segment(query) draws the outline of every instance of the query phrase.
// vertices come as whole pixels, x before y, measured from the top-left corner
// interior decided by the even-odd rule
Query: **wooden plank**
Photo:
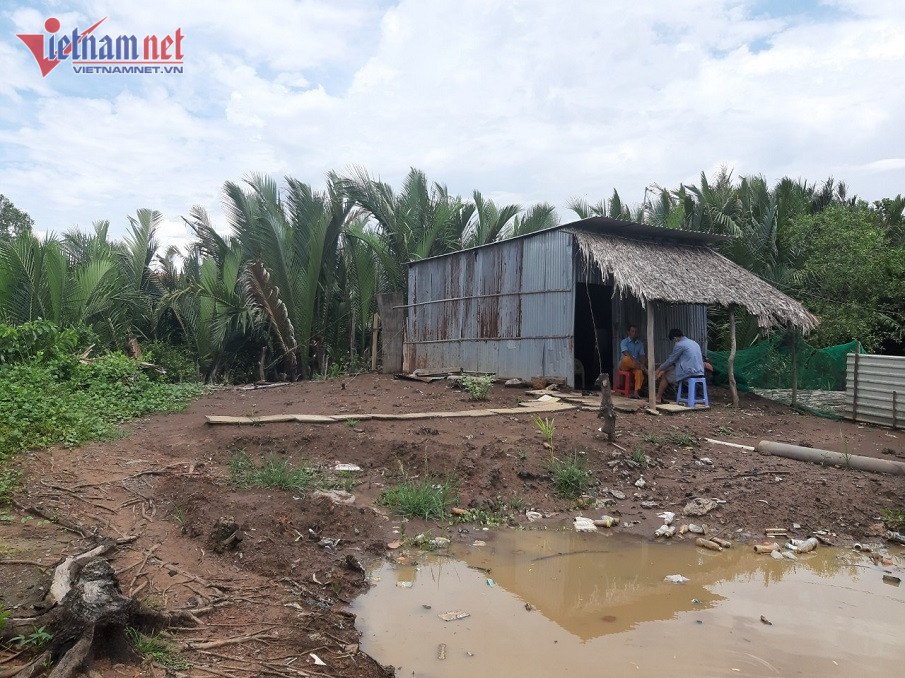
[[[437,412],[425,412],[394,414],[368,413],[357,414],[351,413],[339,415],[294,414],[270,415],[255,417],[243,417],[212,415],[205,416],[207,423],[213,425],[259,425],[269,423],[297,422],[302,423],[334,423],[352,419],[359,420],[399,420],[457,418],[471,418],[515,414],[525,414],[529,412],[551,412],[577,409],[575,405],[564,403],[541,403],[532,404],[522,403],[520,407]]]
[[[404,297],[401,292],[377,294],[378,311],[380,316],[381,352],[382,363],[381,372],[392,374],[401,372],[403,368],[403,339],[405,318]]]

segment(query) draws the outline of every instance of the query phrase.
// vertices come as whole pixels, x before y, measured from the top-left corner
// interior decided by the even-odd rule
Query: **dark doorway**
[[[612,303],[613,288],[609,286],[578,282],[576,286],[574,347],[574,359],[582,364],[584,375],[584,389],[590,389],[602,371],[612,375]],[[576,388],[582,388],[581,375],[576,362]]]

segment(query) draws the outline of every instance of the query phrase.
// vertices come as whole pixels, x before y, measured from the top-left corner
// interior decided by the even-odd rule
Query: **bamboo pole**
[[[374,312],[372,320],[372,343],[371,350],[372,348],[371,361],[371,370],[376,372],[378,359],[377,357],[378,337],[379,315]]]
[[[793,407],[797,405],[797,363],[796,354],[797,332],[796,328],[792,328],[791,341],[792,341],[791,350],[792,389],[791,402]]]
[[[735,317],[736,313],[736,309],[734,304],[729,304],[729,311],[730,350],[728,361],[728,379],[732,402],[732,407],[739,408],[739,399],[734,371],[734,362],[737,350],[736,327]]]
[[[646,348],[648,363],[648,398],[649,402],[648,406],[648,410],[653,413],[657,413],[656,406],[656,396],[657,386],[655,376],[654,325],[654,317],[653,300],[648,299],[646,302],[647,317],[646,330],[646,336],[647,344]]]

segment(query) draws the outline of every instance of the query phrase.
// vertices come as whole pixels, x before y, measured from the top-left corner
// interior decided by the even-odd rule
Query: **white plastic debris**
[[[314,665],[321,666],[326,666],[328,665],[315,654],[314,653],[310,653],[309,655],[313,661]]]
[[[534,522],[542,519],[542,514],[536,511],[532,511],[528,510],[525,515],[529,522]]]
[[[363,469],[359,466],[355,464],[345,463],[337,463],[333,469],[336,472],[361,472]]]
[[[654,536],[658,538],[661,537],[670,538],[676,533],[676,528],[668,525],[663,525],[655,531]]]
[[[574,529],[579,532],[597,532],[597,527],[592,519],[585,517],[578,516],[574,518]]]
[[[671,583],[679,583],[677,584],[685,583],[689,581],[689,579],[679,574],[667,575],[664,580]]]
[[[780,554],[785,558],[791,560],[797,560],[796,556],[793,552],[789,551],[784,551]]]
[[[667,511],[658,514],[658,517],[662,518],[665,525],[671,525],[675,518],[675,513]]]
[[[688,526],[688,531],[694,534],[704,534],[705,532],[704,527],[698,524],[690,523]]]
[[[772,557],[777,560],[782,560],[783,556],[781,552],[777,550],[775,550],[770,553],[771,557]]]
[[[643,474],[636,482],[635,480],[634,486],[638,487],[639,488],[643,488],[646,486],[646,482],[644,479]]]

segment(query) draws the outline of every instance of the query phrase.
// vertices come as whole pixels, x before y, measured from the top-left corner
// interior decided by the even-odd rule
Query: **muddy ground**
[[[30,616],[43,596],[51,567],[62,557],[90,549],[99,536],[138,538],[110,555],[123,590],[156,607],[193,610],[203,626],[173,630],[174,642],[194,667],[180,674],[234,676],[260,675],[383,676],[386,670],[357,649],[358,635],[346,604],[368,588],[361,566],[378,559],[400,557],[387,543],[423,532],[455,539],[473,539],[474,523],[402,523],[376,502],[383,488],[412,476],[455,480],[462,507],[478,509],[484,520],[526,526],[525,510],[533,509],[547,516],[530,527],[569,529],[574,515],[598,518],[605,512],[622,518],[619,530],[651,537],[663,510],[679,513],[691,497],[714,498],[726,503],[696,521],[729,539],[760,540],[766,527],[787,527],[793,537],[824,529],[840,546],[875,535],[882,509],[905,507],[905,478],[801,463],[703,442],[706,437],[750,446],[765,438],[888,459],[905,459],[905,433],[809,416],[745,393],[739,410],[729,407],[727,392],[711,388],[711,410],[674,415],[618,414],[616,446],[605,441],[595,411],[574,410],[554,413],[556,457],[578,456],[589,470],[591,499],[581,507],[555,494],[548,469],[550,453],[529,412],[476,419],[436,419],[319,424],[206,426],[204,415],[257,415],[295,413],[415,412],[514,406],[530,397],[522,390],[494,386],[489,403],[472,403],[443,381],[426,384],[370,374],[323,382],[309,382],[256,391],[221,389],[195,402],[185,413],[154,416],[128,425],[123,440],[21,455],[25,477],[14,506],[0,511],[0,598],[15,616]],[[256,460],[271,455],[324,469],[322,482],[350,487],[357,499],[351,506],[280,490],[238,489],[229,484],[229,460],[242,450]],[[166,675],[159,665],[115,665],[100,661],[94,667],[95,675]],[[336,477],[330,469],[339,461],[363,467],[355,482]],[[632,460],[643,453],[650,462],[643,470]],[[625,493],[621,501],[605,489]],[[633,485],[643,473],[644,488]],[[606,507],[587,507],[599,499]]]

